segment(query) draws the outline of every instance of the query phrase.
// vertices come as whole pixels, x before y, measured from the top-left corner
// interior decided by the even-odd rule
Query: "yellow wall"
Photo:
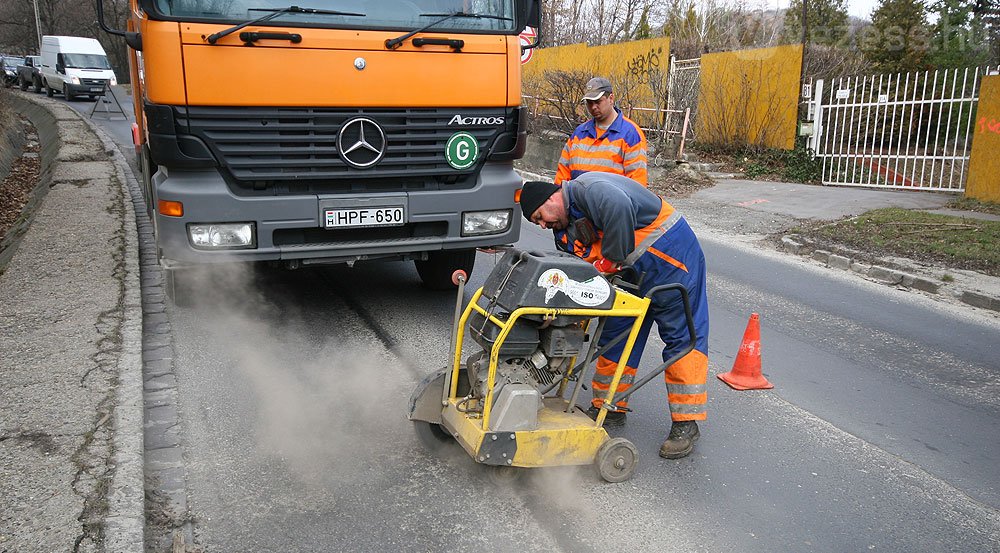
[[[594,75],[608,78],[612,83],[617,103],[627,114],[632,107],[652,108],[663,102],[656,99],[654,88],[665,86],[669,59],[669,38],[663,37],[594,47],[583,44],[576,44],[535,50],[531,60],[523,68],[522,76],[524,93],[546,98],[562,97],[563,101],[578,102],[582,108],[578,110],[581,123],[586,116],[580,98],[583,92],[583,84]],[[555,91],[544,75],[553,71],[573,72],[580,82],[572,91]],[[642,114],[635,111],[631,117],[643,126]],[[569,94],[576,94],[574,98],[564,98]],[[650,115],[651,120],[655,120],[655,116]]]
[[[980,97],[973,132],[973,142],[969,165],[969,175],[964,196],[980,200],[1000,203],[1000,158],[997,154],[1000,150],[1000,76],[987,76],[983,78],[980,90]]]
[[[790,45],[770,48],[706,54],[701,57],[701,75],[696,132],[699,142],[756,145],[787,149],[794,148],[800,87],[802,56],[802,45]]]

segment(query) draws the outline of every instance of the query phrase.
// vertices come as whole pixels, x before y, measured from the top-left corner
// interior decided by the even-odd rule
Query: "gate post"
[[[819,151],[820,138],[823,128],[823,110],[822,102],[823,98],[824,80],[819,78],[815,83],[813,104],[815,116],[812,135],[808,136],[807,144],[808,148],[812,150],[814,157],[818,157]]]
[[[1000,203],[1000,156],[996,156],[1000,149],[1000,75],[989,75],[982,78],[979,94],[979,100],[972,131],[972,148],[969,161],[969,173],[964,196],[980,200]]]

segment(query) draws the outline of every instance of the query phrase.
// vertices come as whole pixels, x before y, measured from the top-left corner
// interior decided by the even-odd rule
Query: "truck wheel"
[[[19,75],[18,78],[18,85],[21,91],[26,91],[28,84],[26,80],[25,80],[23,76]]]
[[[46,91],[46,95],[50,98],[54,96],[54,89],[51,88],[46,81],[45,86]]]
[[[35,78],[33,81],[34,92],[37,93],[41,93],[42,91],[42,83],[40,78]]]
[[[453,272],[459,269],[463,270],[470,277],[472,273],[475,261],[476,249],[430,252],[426,261],[415,261],[415,267],[425,287],[434,290],[448,290],[456,287],[451,278]]]

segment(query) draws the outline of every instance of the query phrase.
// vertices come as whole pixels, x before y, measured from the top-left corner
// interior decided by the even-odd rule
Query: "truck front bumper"
[[[208,263],[240,261],[278,261],[297,260],[304,264],[332,263],[385,258],[423,258],[427,252],[485,247],[515,243],[520,231],[520,211],[514,200],[514,193],[522,183],[509,163],[491,163],[484,167],[475,186],[469,189],[410,192],[321,195],[267,196],[238,196],[233,194],[215,170],[170,172],[162,168],[153,177],[157,200],[179,202],[183,205],[183,217],[174,217],[156,213],[157,240],[163,265],[169,267]],[[337,230],[323,229],[324,207],[336,206],[379,207],[401,205],[405,207],[405,225],[398,226]],[[188,235],[189,224],[252,223],[255,235],[252,247],[236,249],[207,249],[194,247]],[[510,210],[509,225],[505,231],[486,235],[462,236],[462,213],[489,210]]]

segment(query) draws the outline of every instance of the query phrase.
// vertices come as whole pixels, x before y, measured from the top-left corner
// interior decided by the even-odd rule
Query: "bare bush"
[[[758,151],[779,144],[787,132],[786,124],[788,107],[782,104],[782,96],[776,93],[774,80],[766,73],[765,64],[744,63],[739,69],[725,68],[716,72],[710,83],[702,84],[699,105],[699,143],[717,146],[731,150]]]
[[[587,70],[553,70],[542,72],[540,79],[525,80],[522,86],[530,108],[530,127],[533,132],[552,131],[569,136],[580,123],[588,118],[581,97],[587,81],[597,73],[595,69]],[[618,91],[618,84],[614,87]]]

